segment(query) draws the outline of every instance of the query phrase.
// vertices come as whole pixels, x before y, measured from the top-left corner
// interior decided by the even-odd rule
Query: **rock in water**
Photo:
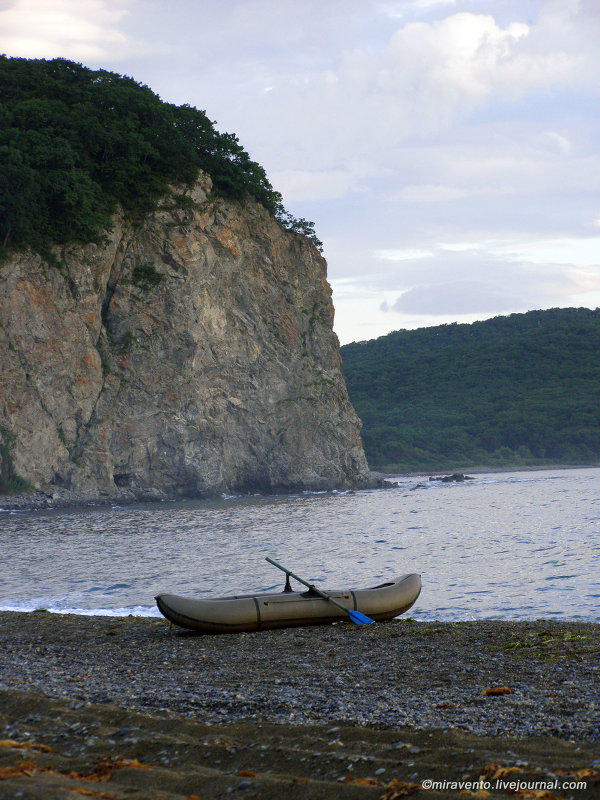
[[[20,477],[35,489],[100,496],[142,495],[150,489],[168,496],[194,496],[227,492],[317,490],[373,485],[360,440],[360,422],[349,402],[342,372],[325,261],[308,238],[284,230],[261,205],[251,200],[241,203],[212,197],[210,179],[203,175],[193,189],[164,198],[157,211],[136,226],[120,215],[100,245],[70,245],[57,252],[58,266],[49,266],[36,254],[20,252],[0,266],[0,449],[3,473]]]
[[[429,481],[439,481],[444,483],[455,482],[461,482],[474,479],[472,477],[461,473],[455,473],[451,475],[433,477],[429,477]]]

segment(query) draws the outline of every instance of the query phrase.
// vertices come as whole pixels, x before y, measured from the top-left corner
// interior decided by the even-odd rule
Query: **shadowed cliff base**
[[[298,494],[298,490],[270,488],[260,492],[257,487],[250,486],[245,490],[232,493],[225,492],[198,494],[193,491],[171,494],[155,489],[144,489],[134,490],[117,488],[110,492],[80,492],[53,488],[49,491],[36,490],[25,493],[16,493],[0,494],[0,511],[19,511],[51,509],[62,509],[91,506],[117,505],[130,505],[152,503],[170,503],[175,504],[179,501],[199,499],[211,500],[216,498],[233,499],[241,497],[258,496],[293,495]],[[302,489],[303,494],[344,491],[348,492],[367,489],[389,489],[394,487],[395,483],[373,474],[368,480],[349,489]]]

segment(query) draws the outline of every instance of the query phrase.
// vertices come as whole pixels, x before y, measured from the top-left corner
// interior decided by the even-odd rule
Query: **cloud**
[[[448,111],[448,106],[456,106],[458,97],[462,108],[484,101],[495,88],[505,88],[508,75],[524,67],[524,53],[519,41],[529,34],[530,27],[522,23],[513,23],[504,29],[497,24],[492,16],[462,12],[431,23],[419,22],[409,23],[395,33],[390,42],[387,55],[389,79],[394,82],[400,82],[410,90],[415,100],[424,89],[428,101],[435,97]],[[523,77],[526,81],[518,87],[521,92],[531,83],[531,75],[529,71]]]
[[[408,260],[396,257],[396,270],[380,280],[380,293],[388,293],[395,286],[399,291],[394,300],[384,300],[380,307],[382,311],[433,317],[442,315],[495,314],[538,308],[577,304],[577,299],[586,296],[591,300],[600,293],[600,238],[510,242],[495,241],[444,243],[427,258]],[[551,259],[564,256],[564,261],[553,263]],[[377,252],[378,258],[385,258],[384,254]]]
[[[121,30],[123,20],[128,14],[132,0],[42,0],[14,0],[0,11],[0,50],[8,55],[30,58],[46,58],[63,57],[76,60],[91,61],[128,55],[139,46]]]
[[[444,283],[416,287],[401,294],[391,308],[396,312],[434,316],[449,314],[455,316],[476,313],[501,313],[511,310],[528,308],[529,298],[518,292],[485,280],[459,281],[451,280]]]
[[[483,242],[469,248],[474,251],[482,251],[503,259],[524,260],[532,264],[541,265],[559,261],[563,265],[600,267],[600,237],[591,236],[586,238],[566,237],[556,237],[541,239],[531,238],[527,240],[494,240]],[[456,246],[450,244],[441,245],[443,249],[456,250]]]
[[[398,249],[396,250],[378,250],[374,252],[376,256],[386,261],[412,261],[416,259],[430,258],[435,254],[430,250],[404,249]]]
[[[357,182],[356,177],[346,170],[324,170],[316,172],[297,170],[283,170],[270,173],[270,179],[274,187],[281,192],[288,202],[298,202],[310,200],[322,200],[338,198],[343,196],[357,188]]]
[[[363,53],[355,53],[349,56],[339,73],[338,80],[347,86],[353,85],[354,90],[373,88],[375,99],[392,101],[416,115],[420,122],[429,121],[431,127],[446,124],[456,115],[463,116],[487,101],[496,92],[516,97],[534,88],[554,86],[568,81],[574,72],[579,59],[562,51],[539,52],[528,49],[527,40],[531,33],[531,27],[521,22],[513,22],[503,28],[489,15],[460,12],[432,22],[411,22],[398,29],[391,38],[384,52],[367,58]],[[404,120],[408,130],[412,130],[409,119],[397,117]]]
[[[284,3],[282,12],[260,17],[266,21],[263,33],[277,44],[291,23],[296,37],[291,51],[305,53],[299,77],[298,57],[283,53],[275,43],[280,70],[269,69],[265,61],[250,66],[239,61],[246,50],[233,57],[230,75],[236,71],[236,58],[243,78],[244,94],[227,107],[228,98],[214,97],[216,118],[228,129],[234,129],[253,154],[283,186],[291,185],[291,197],[306,202],[338,197],[340,192],[376,191],[389,179],[389,198],[421,203],[449,202],[470,192],[469,175],[476,169],[489,176],[486,189],[508,175],[525,178],[527,171],[545,172],[534,147],[550,158],[558,150],[566,155],[571,144],[571,131],[532,121],[523,141],[519,105],[526,97],[550,99],[550,93],[580,85],[584,73],[600,65],[590,49],[582,51],[570,20],[573,14],[549,10],[526,23],[515,19],[502,23],[490,14],[454,10],[458,3],[437,6],[445,15],[430,21],[407,21],[400,25],[388,16],[387,27],[370,36],[367,46],[356,33],[361,17],[354,4],[344,17],[344,36],[332,26],[333,20],[327,16],[318,32],[306,39],[307,21],[295,5],[295,17],[290,19],[290,3]],[[491,119],[489,132],[480,118],[471,126],[473,115],[483,115],[501,105],[503,112],[502,126],[514,120],[513,129],[499,130],[498,119]],[[427,175],[417,174],[410,160],[417,142],[432,163]],[[452,176],[434,172],[441,162],[447,172],[452,164],[449,142],[454,139],[454,151],[462,147],[460,173],[457,165]],[[316,47],[325,29],[331,41],[325,49]],[[329,195],[317,175],[331,175]],[[245,81],[248,74],[261,75],[254,88]],[[251,4],[255,13],[270,6],[257,1]],[[560,25],[569,33],[563,42],[556,33]],[[530,146],[527,152],[519,146],[522,142]],[[550,35],[549,43],[541,40],[544,34]],[[232,34],[238,43],[239,30]]]
[[[547,137],[557,145],[562,152],[566,154],[570,154],[572,150],[572,145],[568,138],[554,131],[548,130],[543,133]]]
[[[380,2],[378,5],[380,12],[392,18],[401,19],[411,14],[436,9],[441,7],[456,6],[456,0],[388,0],[388,2]]]
[[[426,185],[405,186],[395,195],[389,199],[393,199],[411,203],[447,203],[457,199],[469,195],[468,190],[450,186],[436,185]]]

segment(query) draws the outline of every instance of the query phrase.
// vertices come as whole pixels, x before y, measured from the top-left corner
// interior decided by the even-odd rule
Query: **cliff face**
[[[22,253],[0,266],[0,457],[5,486],[9,476],[19,476],[33,487],[60,494],[66,490],[90,496],[129,494],[137,497],[152,489],[169,496],[251,491],[347,488],[371,484],[359,435],[360,423],[349,402],[342,375],[337,339],[332,330],[333,310],[324,259],[306,238],[284,231],[259,204],[214,200],[210,195],[210,180],[204,176],[191,191],[166,198],[157,212],[136,227],[119,217],[101,245],[71,246],[58,253],[60,268],[47,266],[38,256]]]

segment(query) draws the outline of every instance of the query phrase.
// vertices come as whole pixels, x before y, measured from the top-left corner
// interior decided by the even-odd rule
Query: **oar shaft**
[[[312,584],[298,576],[269,557],[265,557],[267,561],[307,587],[345,612],[348,613],[349,609],[334,599],[329,595],[323,592]]]
[[[291,571],[269,557],[266,557],[266,561],[267,561],[281,570],[285,573],[309,588],[314,589],[314,586],[295,574]]]

